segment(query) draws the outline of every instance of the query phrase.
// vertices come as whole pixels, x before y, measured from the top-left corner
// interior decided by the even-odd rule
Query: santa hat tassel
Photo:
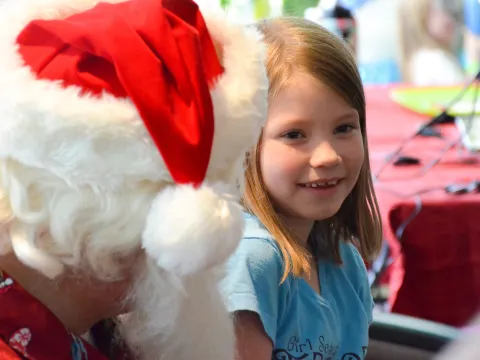
[[[143,247],[147,254],[152,257],[160,268],[179,276],[184,276],[213,267],[226,261],[229,255],[234,251],[243,232],[243,220],[242,211],[237,199],[234,199],[226,185],[221,183],[217,183],[211,186],[203,185],[198,188],[188,185],[179,185],[162,190],[153,201],[143,234]]]

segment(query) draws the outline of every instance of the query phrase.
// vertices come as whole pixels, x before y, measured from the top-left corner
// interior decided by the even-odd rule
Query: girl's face
[[[263,179],[270,197],[278,212],[286,217],[309,220],[322,220],[333,216],[339,209],[356,184],[364,159],[364,150],[358,112],[347,103],[344,99],[329,88],[308,75],[301,73],[296,73],[287,86],[283,88],[269,105],[269,113],[261,141],[260,160]]]
[[[428,31],[432,37],[436,39],[441,44],[449,48],[454,48],[458,40],[460,34],[461,36],[461,28],[460,23],[454,16],[455,12],[453,8],[449,11],[436,1],[432,1],[429,13],[427,19],[427,25]]]

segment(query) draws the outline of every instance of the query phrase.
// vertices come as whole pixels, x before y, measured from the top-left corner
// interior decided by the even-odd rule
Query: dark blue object
[[[419,135],[425,137],[433,137],[442,138],[442,136],[440,132],[432,127],[426,127],[419,132]]]
[[[416,165],[420,164],[420,160],[418,158],[407,156],[399,156],[395,162],[394,163],[395,166],[399,166]]]

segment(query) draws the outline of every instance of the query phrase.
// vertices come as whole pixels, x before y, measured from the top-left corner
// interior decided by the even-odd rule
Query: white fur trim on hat
[[[142,244],[147,254],[155,260],[160,268],[180,276],[189,275],[225,262],[234,250],[242,236],[244,222],[241,208],[238,204],[238,200],[231,198],[230,192],[226,185],[219,183],[210,186],[204,185],[197,189],[191,186],[185,185],[167,188],[160,192],[153,202],[146,224],[142,239]]]
[[[58,82],[37,79],[35,74],[25,65],[17,50],[16,38],[29,22],[36,19],[60,19],[95,6],[101,0],[7,0],[0,3],[0,158],[11,158],[25,165],[43,169],[63,179],[73,186],[87,185],[99,191],[115,191],[127,185],[134,186],[142,180],[171,182],[171,177],[158,150],[153,143],[135,107],[129,99],[119,99],[105,93],[101,98],[80,96],[80,88],[72,86],[65,88]],[[265,118],[267,82],[264,70],[262,44],[250,36],[245,35],[238,26],[216,18],[214,25],[209,24],[209,18],[204,16],[213,36],[224,42],[225,72],[218,81],[219,86],[212,91],[216,118],[214,141],[210,166],[216,169],[223,168],[225,164],[241,156],[243,151],[253,143]],[[225,118],[243,123],[237,125],[232,122],[219,126]],[[117,3],[125,0],[102,0],[111,3]],[[227,134],[235,134],[227,139]],[[216,177],[215,170],[211,176]]]

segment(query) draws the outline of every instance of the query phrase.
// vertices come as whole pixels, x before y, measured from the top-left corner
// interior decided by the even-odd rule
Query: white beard
[[[226,309],[218,288],[218,283],[223,274],[219,268],[209,270],[184,278],[175,277],[159,270],[157,266],[148,260],[143,276],[135,288],[132,298],[135,307],[131,314],[122,317],[120,324],[120,333],[128,345],[138,356],[142,360],[190,360],[194,359],[209,360],[234,360],[234,333],[233,322]]]

